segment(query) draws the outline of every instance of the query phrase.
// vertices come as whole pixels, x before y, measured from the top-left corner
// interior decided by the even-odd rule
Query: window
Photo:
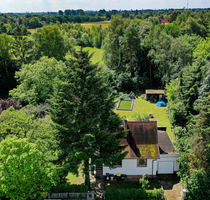
[[[147,159],[137,159],[137,166],[140,167],[142,166],[145,167],[147,166]]]

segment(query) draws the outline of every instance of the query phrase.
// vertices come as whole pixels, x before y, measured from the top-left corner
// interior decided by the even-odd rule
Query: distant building
[[[167,24],[168,23],[168,19],[162,19],[161,22],[161,24]]]

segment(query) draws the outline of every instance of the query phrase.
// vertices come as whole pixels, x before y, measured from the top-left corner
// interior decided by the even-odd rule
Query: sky
[[[146,9],[160,9],[179,8],[183,8],[183,7],[187,8],[187,2],[189,8],[210,8],[210,0],[0,0],[0,13],[13,12],[46,12],[50,11],[54,12],[58,12],[58,10],[74,9],[93,10],[97,11],[101,9],[110,10],[116,9],[117,10],[129,10],[133,9],[134,10],[139,9],[137,10]]]

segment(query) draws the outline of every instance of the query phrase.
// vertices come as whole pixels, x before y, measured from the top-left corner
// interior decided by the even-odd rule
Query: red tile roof
[[[161,21],[161,25],[162,24],[168,23],[168,19],[162,19]]]
[[[157,126],[157,122],[155,121],[127,121],[127,123],[124,123],[124,129],[129,131],[128,132],[127,137],[126,137],[121,141],[121,145],[128,145],[124,151],[128,151],[128,153],[125,158],[142,158],[146,159],[153,158],[160,158],[159,148],[158,143]]]

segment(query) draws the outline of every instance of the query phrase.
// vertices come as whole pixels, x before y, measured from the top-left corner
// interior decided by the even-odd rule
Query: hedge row
[[[82,192],[87,192],[88,190],[88,186],[84,185],[80,185],[72,184],[71,185],[67,183],[63,184],[60,184],[53,188],[52,192],[57,193],[70,192],[74,193],[73,192],[77,193]]]
[[[124,189],[106,190],[105,197],[106,200],[118,200],[127,199],[131,200],[148,199],[161,199],[162,193],[162,189],[146,190],[141,189],[137,189],[133,188],[134,189]]]

